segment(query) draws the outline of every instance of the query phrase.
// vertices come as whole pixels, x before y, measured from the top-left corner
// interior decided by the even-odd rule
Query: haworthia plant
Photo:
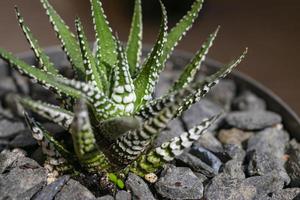
[[[244,58],[247,50],[237,59],[201,81],[195,81],[195,76],[205,58],[217,35],[219,27],[211,34],[191,61],[185,68],[179,78],[171,87],[168,93],[157,99],[152,99],[152,95],[160,73],[164,69],[165,63],[174,48],[194,22],[203,4],[203,0],[195,0],[187,14],[169,31],[167,25],[167,12],[161,1],[162,18],[159,33],[155,44],[143,63],[141,62],[142,36],[142,15],[141,0],[135,0],[135,5],[129,38],[125,48],[113,33],[106,19],[100,0],[90,0],[96,40],[95,50],[91,49],[83,26],[78,18],[75,21],[77,37],[71,31],[47,0],[40,0],[49,18],[75,73],[74,79],[69,79],[61,75],[49,58],[40,47],[17,8],[16,12],[19,23],[38,60],[38,66],[31,66],[0,47],[0,57],[16,69],[34,81],[51,90],[63,101],[62,106],[52,105],[26,97],[16,96],[25,109],[32,111],[61,126],[70,133],[73,142],[72,147],[64,145],[71,143],[58,141],[36,121],[25,112],[25,119],[32,131],[32,135],[42,147],[43,151],[47,157],[47,165],[59,174],[71,174],[75,176],[86,173],[98,174],[122,188],[124,187],[122,180],[129,171],[147,179],[163,167],[165,163],[170,162],[192,144],[216,120],[217,116],[202,121],[198,125],[156,148],[152,147],[153,141],[167,126],[170,121],[179,116],[193,104],[198,101],[222,78],[232,71]]]

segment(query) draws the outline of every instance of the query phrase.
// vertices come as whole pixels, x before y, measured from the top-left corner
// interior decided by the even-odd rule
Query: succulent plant
[[[167,14],[164,6],[161,1],[162,19],[157,40],[145,61],[141,63],[142,37],[142,23],[141,0],[136,0],[131,28],[127,45],[122,45],[118,38],[113,35],[105,16],[100,0],[90,0],[96,39],[95,49],[91,48],[79,18],[75,22],[77,37],[70,31],[68,27],[47,0],[40,0],[49,18],[75,73],[74,79],[68,79],[61,74],[42,49],[26,24],[17,7],[16,12],[19,23],[38,61],[38,66],[31,66],[0,47],[0,57],[20,72],[41,85],[55,93],[60,101],[61,105],[53,105],[26,97],[17,98],[25,109],[32,111],[61,126],[69,132],[72,139],[71,147],[65,142],[56,140],[56,138],[25,112],[25,119],[32,132],[32,136],[37,140],[47,158],[45,165],[51,175],[70,174],[74,175],[85,174],[100,174],[119,186],[124,187],[122,180],[128,172],[132,172],[151,181],[155,181],[155,173],[166,164],[182,153],[184,149],[190,147],[200,136],[219,116],[215,116],[201,122],[196,126],[158,147],[153,147],[153,142],[166,127],[171,120],[179,116],[193,104],[198,101],[222,78],[232,71],[244,58],[247,50],[237,59],[201,81],[194,81],[195,76],[218,33],[219,27],[211,34],[191,61],[184,69],[179,78],[164,96],[153,99],[153,93],[160,74],[164,69],[166,61],[181,38],[190,28],[197,17],[204,0],[195,0],[187,14],[169,31],[167,27]]]

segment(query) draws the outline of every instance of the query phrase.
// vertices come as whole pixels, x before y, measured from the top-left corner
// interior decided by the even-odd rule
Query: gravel
[[[234,109],[244,111],[256,111],[265,110],[266,108],[266,102],[262,99],[260,98],[250,91],[247,91],[247,90],[243,92],[234,100],[233,105]]]
[[[244,130],[261,130],[272,126],[281,123],[281,116],[273,112],[267,111],[236,111],[228,114],[225,118],[225,120],[229,126],[237,128]]]
[[[94,200],[95,198],[95,196],[85,187],[78,182],[72,179],[71,178],[57,194],[56,193],[55,200],[65,200],[69,199],[76,200]]]
[[[15,136],[19,132],[25,129],[25,127],[23,123],[21,122],[14,122],[6,119],[2,119],[1,121],[0,119],[0,138],[11,138]]]
[[[140,177],[134,174],[130,173],[129,174],[125,183],[126,187],[126,188],[130,190],[132,194],[132,199],[139,199],[142,197],[146,199],[153,200],[155,199],[148,186],[141,177]]]
[[[201,199],[203,195],[203,186],[201,182],[198,178],[192,171],[191,169],[184,167],[177,167],[173,168],[169,168],[163,176],[162,175],[156,184],[155,183],[155,188],[159,195],[165,198],[174,199]]]

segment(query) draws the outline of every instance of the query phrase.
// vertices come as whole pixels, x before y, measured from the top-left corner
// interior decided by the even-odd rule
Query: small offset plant
[[[164,6],[161,1],[162,19],[157,40],[145,61],[141,63],[142,39],[142,23],[141,0],[136,0],[131,28],[127,45],[122,45],[117,37],[113,35],[105,16],[100,0],[90,0],[96,39],[95,48],[91,48],[79,18],[75,22],[77,35],[75,36],[47,0],[40,0],[49,18],[75,73],[73,80],[63,77],[42,49],[26,24],[17,8],[16,12],[19,23],[38,60],[38,66],[30,66],[4,49],[0,49],[0,56],[14,68],[34,81],[55,93],[61,102],[61,106],[53,105],[26,97],[18,97],[19,102],[28,110],[32,111],[65,128],[70,134],[73,143],[58,140],[25,112],[25,118],[32,132],[32,136],[37,140],[47,158],[45,163],[50,175],[56,177],[62,174],[71,174],[75,176],[82,174],[96,174],[102,180],[107,180],[115,184],[120,188],[124,187],[123,180],[130,171],[154,183],[156,178],[155,173],[191,145],[219,116],[215,116],[201,122],[196,126],[158,147],[154,147],[153,142],[171,120],[179,116],[193,104],[198,101],[222,78],[232,71],[244,58],[247,50],[236,60],[221,68],[214,74],[201,81],[194,81],[195,76],[218,33],[219,27],[211,34],[191,61],[184,69],[179,78],[164,96],[153,100],[153,93],[160,74],[163,70],[166,62],[177,43],[192,25],[202,6],[204,0],[195,0],[187,14],[169,31],[167,27],[167,14]]]

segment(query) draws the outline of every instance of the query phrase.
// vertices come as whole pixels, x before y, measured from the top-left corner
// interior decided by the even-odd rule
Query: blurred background
[[[221,30],[209,54],[211,58],[225,63],[230,61],[241,53],[245,47],[249,47],[249,53],[246,60],[241,64],[238,70],[243,72],[270,88],[292,107],[300,115],[300,54],[300,0],[254,0],[250,1],[232,0],[221,1],[217,0],[206,0],[201,13],[193,28],[182,41],[177,49],[194,52],[198,49],[209,34],[214,31],[217,26],[221,24]],[[59,44],[52,30],[47,17],[38,0],[0,0],[0,46],[15,53],[28,51],[29,47],[16,21],[14,10],[14,5],[18,5],[22,14],[43,47]],[[134,0],[102,0],[105,11],[115,32],[117,32],[121,40],[127,40]],[[74,31],[74,19],[77,15],[82,19],[90,40],[94,39],[90,15],[89,0],[49,0]],[[159,6],[156,0],[143,0],[144,16],[144,43],[154,43],[157,34],[160,21],[160,13]],[[169,26],[174,25],[190,6],[193,0],[164,0],[169,16]]]

